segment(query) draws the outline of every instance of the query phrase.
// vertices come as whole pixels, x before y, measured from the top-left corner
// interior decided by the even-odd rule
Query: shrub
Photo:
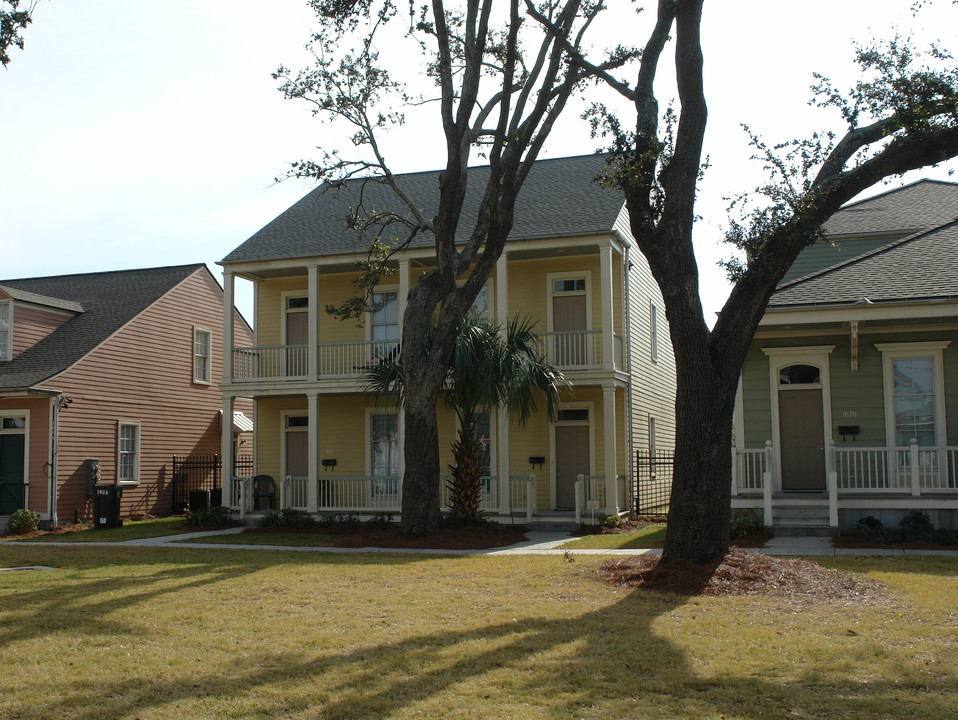
[[[621,517],[617,514],[612,514],[614,515],[609,515],[601,519],[601,526],[608,528],[617,528],[621,526],[623,521]]]
[[[375,528],[383,528],[391,526],[393,521],[393,515],[390,513],[380,513],[375,514],[366,521],[366,525]]]
[[[8,521],[7,529],[7,533],[12,535],[17,534],[24,534],[37,529],[39,524],[39,516],[35,511],[24,509],[18,509],[11,514]]]
[[[912,510],[903,517],[899,524],[899,528],[918,530],[931,529],[932,525],[930,518],[926,513],[918,510]]]
[[[858,521],[855,528],[855,532],[864,531],[877,531],[883,529],[883,523],[876,517],[870,515],[862,518]]]
[[[762,530],[764,526],[762,518],[759,512],[753,509],[740,509],[732,509],[730,520],[730,539],[739,539],[747,537],[753,533]]]
[[[272,511],[268,511],[261,517],[257,523],[258,528],[275,528],[282,527],[280,516],[280,513]]]
[[[314,527],[317,523],[308,512],[297,509],[288,508],[277,512],[273,511],[268,512],[263,515],[258,522],[258,527],[263,528],[277,528],[302,529]]]
[[[216,506],[189,512],[184,518],[185,525],[200,527],[221,526],[230,524],[231,520],[231,510],[223,506]]]

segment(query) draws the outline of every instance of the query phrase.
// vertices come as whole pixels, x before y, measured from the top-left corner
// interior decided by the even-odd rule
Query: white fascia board
[[[953,318],[958,316],[958,302],[952,300],[920,301],[904,303],[849,304],[830,306],[791,308],[768,308],[758,326],[771,326],[847,322],[851,320],[865,321],[886,320],[903,320],[923,318]]]

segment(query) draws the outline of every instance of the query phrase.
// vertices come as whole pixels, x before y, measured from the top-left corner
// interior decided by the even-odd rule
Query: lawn
[[[638,549],[659,548],[663,547],[666,529],[666,523],[654,523],[635,531],[627,532],[587,535],[568,542],[562,545],[563,549],[575,548],[580,549]]]
[[[166,517],[140,521],[124,521],[121,528],[100,529],[88,528],[72,532],[56,533],[32,537],[27,537],[12,535],[0,537],[0,541],[55,542],[120,542],[139,539],[166,536],[201,531],[207,528],[183,526],[183,517]]]
[[[57,569],[0,573],[0,717],[25,719],[196,718],[508,718],[518,720],[565,718],[891,718],[929,720],[958,716],[958,639],[953,598],[958,597],[958,559],[938,557],[828,558],[829,566],[864,572],[890,586],[893,595],[883,602],[821,603],[770,597],[691,598],[626,590],[595,582],[591,557],[568,562],[561,556],[447,557],[389,554],[336,554],[203,549],[202,548],[0,546],[0,565],[50,565]]]

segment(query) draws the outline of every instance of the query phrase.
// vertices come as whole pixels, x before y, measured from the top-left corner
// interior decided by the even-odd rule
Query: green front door
[[[779,409],[780,417],[782,490],[786,492],[817,492],[825,490],[825,468],[823,411],[822,389],[783,389],[779,391]]]
[[[0,435],[0,515],[8,515],[19,509],[24,508],[25,492],[24,475],[25,435],[21,434]]]

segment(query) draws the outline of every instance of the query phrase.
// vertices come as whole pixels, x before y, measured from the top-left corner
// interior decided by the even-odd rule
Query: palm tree
[[[481,457],[483,448],[476,425],[485,413],[496,407],[504,406],[508,408],[511,419],[522,426],[535,414],[540,399],[544,398],[550,419],[554,420],[557,413],[560,389],[568,385],[562,373],[550,365],[539,350],[538,338],[531,321],[514,318],[509,323],[504,338],[499,326],[474,314],[467,315],[460,328],[449,362],[449,369],[442,393],[445,402],[456,414],[459,424],[458,437],[452,447],[455,464],[450,467],[452,478],[449,483],[451,512],[454,518],[467,522],[478,522],[482,487]],[[378,395],[403,396],[403,373],[400,359],[384,361],[368,368],[366,374],[367,389]]]

